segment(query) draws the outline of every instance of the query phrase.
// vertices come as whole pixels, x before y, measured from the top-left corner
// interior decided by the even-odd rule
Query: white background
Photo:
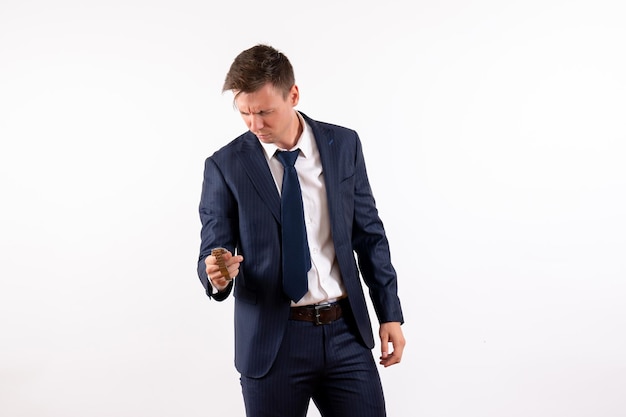
[[[292,60],[301,92],[300,109],[313,118],[352,127],[360,133],[374,193],[389,236],[405,313],[407,345],[402,364],[381,370],[390,416],[426,417],[626,416],[626,117],[626,7],[622,1],[356,1],[252,1],[214,2],[195,0],[54,1],[0,0],[0,415],[9,417],[243,416],[243,403],[233,362],[232,299],[220,304],[207,299],[195,274],[200,224],[197,213],[204,159],[245,129],[227,94],[221,94],[222,81],[235,55],[257,43],[270,43]]]

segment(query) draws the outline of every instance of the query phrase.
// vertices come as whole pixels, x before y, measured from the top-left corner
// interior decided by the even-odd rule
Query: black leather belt
[[[291,320],[305,321],[314,323],[316,325],[328,324],[341,318],[343,314],[343,309],[347,308],[347,300],[345,298],[336,302],[321,304],[295,307],[291,307],[290,316]],[[344,307],[342,310],[342,304]]]

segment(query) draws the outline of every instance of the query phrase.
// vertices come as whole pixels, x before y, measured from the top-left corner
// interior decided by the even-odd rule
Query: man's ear
[[[298,104],[299,100],[299,91],[298,86],[294,84],[291,88],[288,95],[288,98],[292,106],[294,107]]]

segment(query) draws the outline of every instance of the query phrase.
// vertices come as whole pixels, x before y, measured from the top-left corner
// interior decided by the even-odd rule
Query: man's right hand
[[[228,280],[223,276],[217,263],[216,256],[210,255],[205,258],[206,272],[214,287],[219,291],[221,291],[227,288],[230,280]],[[238,275],[240,264],[244,258],[240,255],[233,256],[230,251],[227,251],[221,256],[224,261],[229,273],[230,278],[234,279]]]

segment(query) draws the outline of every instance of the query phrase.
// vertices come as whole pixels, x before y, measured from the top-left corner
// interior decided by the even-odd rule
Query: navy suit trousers
[[[349,314],[332,323],[317,326],[309,322],[290,320],[276,360],[268,374],[261,378],[253,378],[240,376],[247,417],[305,417],[311,398],[323,417],[382,417],[386,415],[383,393],[379,375],[371,350],[358,341],[356,326]]]

